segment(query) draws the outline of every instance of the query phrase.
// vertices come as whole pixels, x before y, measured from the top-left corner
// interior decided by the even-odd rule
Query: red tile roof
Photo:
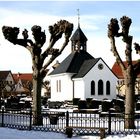
[[[13,74],[13,76],[16,82],[17,80],[18,82],[18,79],[29,81],[32,81],[32,73],[16,73],[18,74]]]
[[[124,78],[121,68],[118,64],[119,63],[115,62],[112,68],[113,73],[120,79],[124,79]],[[126,66],[127,65],[126,61],[123,61],[124,65]],[[133,64],[136,64],[137,61],[133,61]],[[140,74],[138,76],[140,79]]]

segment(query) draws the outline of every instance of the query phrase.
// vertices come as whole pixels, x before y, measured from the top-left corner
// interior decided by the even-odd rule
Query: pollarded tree
[[[69,39],[73,30],[73,24],[65,20],[60,20],[60,21],[53,25],[54,26],[49,26],[50,38],[48,46],[47,46],[45,51],[42,50],[42,48],[46,42],[46,36],[45,31],[42,31],[41,27],[36,25],[34,25],[31,29],[34,40],[28,39],[28,31],[25,29],[22,33],[23,38],[18,39],[19,29],[20,28],[15,27],[3,26],[2,29],[3,34],[5,38],[6,39],[15,45],[17,44],[22,46],[29,50],[29,51],[31,54],[32,60],[33,80],[33,113],[34,117],[33,121],[34,125],[42,125],[43,122],[41,116],[41,89],[44,77],[45,77],[48,71],[48,66],[52,63],[55,58],[59,56],[67,45],[69,41]],[[54,48],[55,43],[61,38],[64,33],[64,41],[61,47],[59,48]],[[46,59],[46,58],[48,58],[47,62]]]
[[[135,96],[135,84],[137,76],[140,72],[140,61],[138,60],[136,64],[133,64],[132,55],[132,41],[133,37],[130,35],[129,34],[129,29],[132,22],[132,21],[129,17],[125,16],[123,16],[120,20],[122,30],[123,31],[119,32],[120,27],[119,26],[118,21],[115,17],[110,20],[110,24],[108,26],[108,37],[110,38],[111,44],[111,50],[113,53],[116,59],[116,61],[119,65],[120,66],[124,77],[125,91],[125,128],[130,129],[136,128],[135,127],[134,120]],[[126,64],[125,65],[121,58],[116,46],[115,37],[122,37],[122,41],[126,44],[125,53]],[[134,44],[136,52],[139,52],[140,50],[139,44],[135,43]]]

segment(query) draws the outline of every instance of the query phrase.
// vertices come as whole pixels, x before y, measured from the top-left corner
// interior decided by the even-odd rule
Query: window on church
[[[110,81],[107,81],[106,84],[106,95],[110,95]]]
[[[61,92],[61,80],[57,80],[56,83],[56,90],[57,92]]]
[[[56,82],[56,92],[58,92],[58,79]]]
[[[61,80],[59,80],[59,92],[61,92]]]
[[[98,95],[103,95],[103,82],[104,81],[100,80],[98,82]]]
[[[91,95],[95,95],[95,82],[93,81],[91,81]]]

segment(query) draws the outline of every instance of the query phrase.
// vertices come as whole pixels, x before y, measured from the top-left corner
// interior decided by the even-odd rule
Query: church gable
[[[104,67],[106,69],[105,72],[109,73],[114,76],[116,77],[112,71],[109,67],[103,60],[102,58],[94,58],[96,59],[92,59],[84,61],[84,62],[80,69],[78,73],[73,76],[73,79],[85,77],[83,76],[86,76],[90,70],[96,73],[97,75],[98,71],[100,73],[101,72],[100,69],[101,71]]]
[[[71,80],[73,80],[75,85],[74,90],[75,91],[74,94],[76,98],[81,97],[81,99],[92,98],[99,99],[103,99],[107,98],[108,99],[112,99],[116,97],[116,85],[117,77],[113,74],[111,70],[108,66],[102,59],[103,58],[98,58],[94,60],[96,61],[87,61],[87,65],[85,64],[83,64],[83,70],[86,66],[87,68],[84,69],[88,70],[86,71],[85,76],[83,73],[79,73],[79,75],[77,75]],[[81,96],[81,92],[84,95],[82,96]],[[88,66],[88,64],[91,66],[89,67]],[[81,71],[78,72],[81,72],[82,70]]]

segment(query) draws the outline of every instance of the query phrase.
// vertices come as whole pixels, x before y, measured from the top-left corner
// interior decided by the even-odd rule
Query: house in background
[[[12,72],[10,71],[0,71],[0,96],[4,98],[11,96],[18,96],[16,95],[20,96],[24,95],[25,96],[31,96],[32,90],[32,74],[30,73],[22,73],[12,74]]]
[[[18,96],[32,96],[32,90],[33,86],[32,81],[32,73],[16,73],[18,74],[13,74],[13,76],[15,80],[16,84],[15,85],[15,92],[16,92]]]
[[[116,83],[118,78],[116,77],[112,71],[104,61],[102,58],[95,58],[87,52],[87,39],[83,32],[82,31],[79,24],[78,28],[73,35],[71,39],[71,52],[56,68],[49,74],[51,83],[51,101],[60,101],[71,100],[74,98],[80,98],[81,100],[85,100],[86,98],[103,99],[111,99],[116,98]]]
[[[0,71],[0,97],[5,97],[9,96],[13,93],[15,86],[15,81],[11,71],[9,70],[7,71]]]
[[[119,63],[115,62],[112,68],[113,73],[118,77],[117,86],[116,84],[117,90],[117,95],[120,96],[125,96],[125,89],[124,78],[121,68],[118,64]],[[140,96],[140,73],[137,77],[135,85],[135,95]],[[124,65],[127,65],[126,61],[123,61]],[[138,61],[134,61],[132,63],[134,64]]]

